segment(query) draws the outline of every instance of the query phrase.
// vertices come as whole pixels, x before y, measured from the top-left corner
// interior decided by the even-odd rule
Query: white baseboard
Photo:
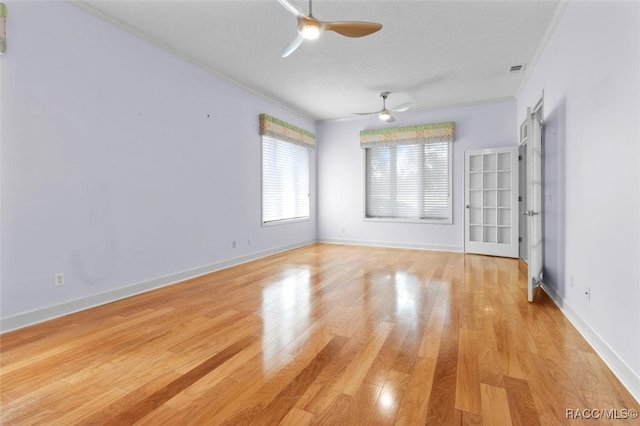
[[[556,293],[553,289],[543,283],[542,288],[550,297],[566,317],[593,348],[597,353],[636,400],[640,404],[640,375],[631,368],[604,339],[567,304],[565,300]]]
[[[170,285],[213,272],[272,255],[308,245],[317,242],[313,241],[304,241],[242,256],[211,264],[159,278],[104,292],[95,294],[58,304],[18,314],[10,317],[0,318],[0,332],[2,333],[14,330],[101,305]]]
[[[349,245],[396,248],[438,251],[457,252],[462,252],[464,249],[460,246],[438,245],[430,244],[402,243],[378,241],[354,240],[331,238],[322,238],[317,241],[323,243]]]

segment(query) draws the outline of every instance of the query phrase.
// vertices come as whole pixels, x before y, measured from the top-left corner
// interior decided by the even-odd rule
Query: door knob
[[[465,207],[467,209],[469,209],[471,206],[468,204],[466,204]]]

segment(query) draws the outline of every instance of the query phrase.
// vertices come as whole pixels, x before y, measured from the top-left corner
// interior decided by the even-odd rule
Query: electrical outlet
[[[54,283],[56,287],[59,287],[64,285],[65,277],[64,278],[64,273],[56,273],[54,277]]]
[[[569,278],[569,284],[572,289],[574,286],[574,276],[572,273]]]
[[[590,302],[591,295],[590,288],[586,288],[585,291],[585,295],[587,303],[588,302]]]
[[[236,242],[234,239],[232,242],[232,248],[236,248]]]
[[[249,239],[247,239],[247,246],[250,246],[251,244],[251,240]]]

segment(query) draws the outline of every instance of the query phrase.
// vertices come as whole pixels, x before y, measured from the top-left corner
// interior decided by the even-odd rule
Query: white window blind
[[[302,145],[280,140],[267,136],[262,136],[262,223],[269,223],[286,220],[308,218],[310,209],[309,190],[309,148]]]
[[[366,217],[370,218],[451,220],[450,171],[450,141],[370,147],[365,149],[366,155]]]

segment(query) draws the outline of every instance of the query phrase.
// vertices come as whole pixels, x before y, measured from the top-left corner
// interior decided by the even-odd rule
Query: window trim
[[[415,218],[371,217],[367,216],[367,186],[368,182],[367,175],[367,150],[369,147],[362,149],[363,175],[363,192],[362,215],[364,222],[376,222],[399,223],[434,224],[453,224],[453,141],[447,141],[448,147],[448,180],[449,184],[448,197],[448,218],[436,219],[438,218],[423,218],[425,219]]]

